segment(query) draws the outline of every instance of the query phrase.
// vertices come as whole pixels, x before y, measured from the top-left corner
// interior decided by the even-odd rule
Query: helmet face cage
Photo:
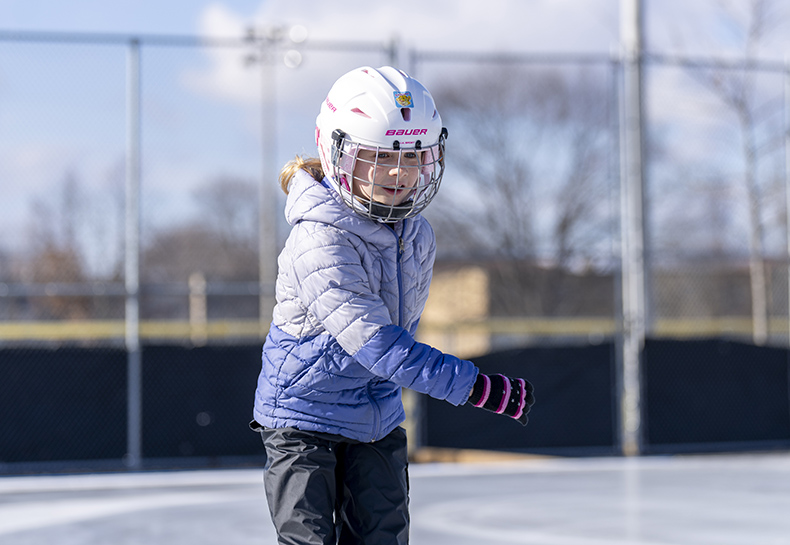
[[[424,147],[420,145],[408,148],[371,146],[357,143],[348,135],[339,130],[333,132],[330,170],[327,174],[337,183],[341,197],[356,213],[379,222],[392,222],[415,216],[427,207],[438,191],[444,171],[444,154],[446,130],[442,130],[438,143]]]

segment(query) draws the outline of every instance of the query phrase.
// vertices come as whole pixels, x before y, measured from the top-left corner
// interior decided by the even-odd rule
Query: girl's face
[[[388,206],[398,206],[407,200],[411,196],[419,178],[421,164],[419,152],[411,150],[398,151],[392,150],[382,150],[376,151],[363,149],[358,151],[357,158],[354,168],[354,181],[352,193],[360,198]]]

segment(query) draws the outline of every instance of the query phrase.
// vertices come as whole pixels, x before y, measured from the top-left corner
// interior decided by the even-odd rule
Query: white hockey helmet
[[[382,222],[390,222],[417,215],[427,206],[437,193],[444,171],[444,144],[447,134],[430,93],[420,82],[397,69],[386,66],[381,68],[361,67],[341,76],[332,87],[322,105],[316,121],[316,142],[324,173],[349,207],[362,216]],[[369,175],[378,180],[385,171],[396,177],[387,181],[387,187],[358,176],[356,183],[369,187],[366,191],[354,190],[354,172],[362,160]],[[398,198],[377,198],[387,190],[403,195]],[[372,152],[364,154],[366,159],[359,159],[360,151]],[[390,162],[380,162],[378,158],[387,156]],[[399,171],[409,182],[404,186]]]

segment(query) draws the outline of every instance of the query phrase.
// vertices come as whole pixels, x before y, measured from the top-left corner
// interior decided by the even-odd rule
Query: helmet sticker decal
[[[394,91],[393,94],[398,107],[403,108],[413,108],[414,104],[412,98],[411,92],[408,91],[404,92]]]

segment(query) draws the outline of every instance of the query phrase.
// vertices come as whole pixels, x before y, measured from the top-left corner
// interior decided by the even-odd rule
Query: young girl
[[[447,134],[430,94],[419,82],[396,68],[362,68],[349,72],[336,81],[319,111],[316,132],[319,159],[296,159],[284,167],[279,180],[287,197],[286,216],[293,229],[278,260],[277,303],[263,351],[263,364],[255,398],[253,429],[261,432],[266,452],[264,480],[270,511],[281,544],[408,544],[409,515],[406,436],[399,424],[405,419],[400,387],[410,388],[456,405],[467,403],[512,417],[525,425],[533,400],[532,387],[526,380],[480,374],[474,364],[415,341],[417,325],[427,299],[435,252],[435,235],[421,213],[437,192],[444,170],[444,145]]]

